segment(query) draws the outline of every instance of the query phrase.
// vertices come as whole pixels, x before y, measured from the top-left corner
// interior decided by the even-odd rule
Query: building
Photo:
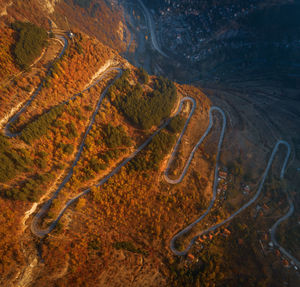
[[[238,239],[238,244],[241,245],[245,244],[244,243],[244,240],[241,238]]]

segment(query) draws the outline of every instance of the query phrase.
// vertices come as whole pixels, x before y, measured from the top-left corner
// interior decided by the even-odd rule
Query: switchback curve
[[[173,253],[179,256],[186,255],[198,237],[206,234],[217,229],[218,228],[229,222],[240,213],[243,211],[256,201],[261,193],[265,181],[270,169],[272,163],[280,145],[286,146],[287,150],[286,154],[281,170],[280,175],[280,179],[283,178],[291,151],[289,143],[283,140],[279,140],[274,147],[264,172],[255,196],[234,213],[226,219],[219,223],[211,227],[200,232],[192,238],[187,247],[182,251],[177,250],[175,246],[175,242],[179,237],[183,235],[189,231],[206,216],[211,208],[211,203],[205,213],[196,220],[174,236],[171,240],[170,247]],[[216,180],[215,180],[213,188],[214,193],[216,188]],[[215,171],[215,179],[216,179],[217,174]],[[214,194],[213,196],[214,199]]]
[[[39,93],[43,87],[46,81],[46,77],[50,75],[51,75],[51,66],[48,70],[46,76],[41,82],[34,92],[33,93],[29,100],[24,104],[20,110],[11,117],[4,127],[4,133],[7,137],[12,138],[16,137],[20,135],[20,131],[19,133],[13,133],[10,131],[10,127],[12,123],[13,123],[19,118],[21,114],[25,112],[25,111]],[[55,35],[56,38],[62,40],[64,44],[62,49],[60,53],[57,57],[56,59],[60,59],[63,55],[68,46],[68,42],[66,38],[62,36],[58,35]]]

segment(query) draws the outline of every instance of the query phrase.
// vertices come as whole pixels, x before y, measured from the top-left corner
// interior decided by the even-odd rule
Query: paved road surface
[[[68,207],[74,203],[78,199],[91,191],[91,187],[85,190],[73,198],[68,201],[60,212],[56,219],[52,222],[48,228],[42,229],[39,228],[39,224],[40,220],[46,213],[51,205],[53,200],[56,198],[60,191],[63,187],[70,179],[73,173],[73,169],[76,165],[79,159],[84,146],[85,140],[94,122],[95,117],[98,111],[103,99],[112,84],[107,87],[102,94],[98,102],[97,107],[93,114],[91,121],[86,131],[80,146],[79,150],[68,174],[57,190],[52,197],[52,198],[47,201],[33,219],[31,226],[31,229],[34,234],[40,237],[42,237],[50,233],[55,227]],[[111,177],[120,171],[121,168],[125,165],[150,143],[154,136],[158,134],[161,130],[167,126],[172,118],[169,118],[141,145],[130,155],[125,159],[113,170],[98,183],[94,186],[98,187],[102,185]],[[179,107],[177,111],[174,116],[176,116],[181,110],[184,102],[188,100],[194,101],[194,99],[186,97],[181,100]]]
[[[298,260],[293,256],[285,249],[279,244],[276,238],[276,230],[281,223],[286,220],[293,214],[294,210],[294,205],[292,200],[290,197],[290,196],[286,190],[285,191],[288,201],[290,207],[288,211],[284,216],[277,220],[270,230],[271,239],[274,245],[275,246],[279,249],[282,254],[283,254],[289,259],[294,262],[295,265],[299,268],[300,268],[300,261]]]
[[[169,168],[174,159],[177,152],[178,146],[185,131],[190,118],[194,112],[196,105],[195,99],[188,98],[192,101],[192,109],[178,140],[173,151],[166,168],[165,173],[165,178],[168,183],[175,184],[180,183],[186,174],[187,171],[195,153],[199,146],[203,141],[209,133],[213,125],[213,112],[215,111],[221,114],[222,118],[222,126],[221,133],[219,139],[217,151],[215,171],[214,174],[213,195],[209,205],[204,214],[203,214],[196,220],[174,236],[171,240],[170,246],[173,253],[177,255],[185,255],[193,244],[195,241],[191,242],[189,247],[185,250],[181,252],[175,249],[175,241],[180,237],[189,231],[209,213],[214,204],[216,197],[217,191],[218,175],[219,161],[222,143],[223,143],[224,135],[227,122],[225,114],[220,108],[214,106],[210,108],[209,115],[209,124],[206,130],[203,135],[194,147],[181,174],[178,179],[173,180],[168,177]]]
[[[283,178],[291,150],[288,142],[280,140],[276,144],[269,159],[267,166],[265,170],[257,191],[254,197],[229,217],[223,221],[207,229],[200,232],[195,236],[192,239],[186,248],[182,251],[177,250],[175,247],[175,242],[178,238],[186,233],[192,229],[196,224],[202,220],[207,213],[207,211],[200,217],[195,221],[189,225],[184,229],[175,235],[171,240],[170,246],[173,253],[181,256],[186,255],[196,240],[199,236],[203,235],[215,230],[225,224],[231,221],[235,217],[247,208],[257,200],[262,190],[264,183],[269,172],[270,168],[278,149],[281,144],[287,147],[287,152],[281,169],[280,178]],[[213,190],[213,193],[215,193],[217,183],[216,180],[217,174],[215,170],[215,178]],[[208,209],[211,209],[211,204]]]
[[[181,133],[176,143],[164,173],[164,177],[167,182],[171,184],[176,184],[181,182],[186,174],[190,164],[197,149],[211,130],[213,123],[213,117],[212,113],[215,111],[221,114],[223,123],[218,145],[214,177],[213,194],[210,204],[206,211],[196,220],[174,236],[171,240],[170,246],[173,253],[177,255],[185,255],[192,246],[197,238],[202,235],[213,231],[228,222],[255,202],[260,194],[272,163],[278,149],[279,145],[285,145],[287,149],[287,153],[281,171],[280,178],[283,178],[286,167],[291,151],[289,143],[281,140],[277,142],[271,155],[257,191],[254,197],[237,211],[228,218],[220,223],[198,233],[190,242],[187,248],[182,251],[178,251],[175,247],[175,241],[181,236],[189,231],[209,213],[216,199],[216,195],[218,172],[218,166],[221,148],[224,136],[226,125],[226,117],[224,112],[218,107],[211,107],[209,114],[209,125],[203,135],[192,150],[183,170],[178,179],[170,179],[168,175],[169,169],[175,157],[183,135],[196,108],[196,101],[190,97],[184,97],[181,101],[175,116],[179,114],[185,101],[190,101],[192,104],[192,108]],[[43,237],[52,231],[68,207],[72,204],[79,198],[92,190],[90,189],[85,190],[75,197],[68,201],[57,217],[47,229],[39,229],[38,225],[41,219],[45,214],[61,190],[70,179],[73,173],[73,169],[77,164],[80,158],[85,142],[87,136],[92,127],[101,104],[109,88],[114,82],[104,90],[97,103],[96,108],[92,116],[81,143],[74,161],[67,175],[51,198],[46,202],[35,216],[32,222],[31,227],[32,232],[38,236]],[[95,186],[100,186],[105,183],[108,179],[114,175],[126,164],[151,142],[152,138],[168,125],[171,119],[170,117],[150,137],[127,158]],[[300,268],[300,262],[286,251],[277,241],[275,236],[276,230],[280,223],[287,219],[294,212],[294,205],[288,194],[287,195],[290,206],[288,213],[278,220],[273,226],[270,231],[272,240],[274,245]],[[9,129],[12,123],[16,121],[38,95],[46,80],[43,80],[31,97],[25,104],[8,122],[4,128],[5,135],[12,138],[21,134],[19,133],[11,133]],[[155,49],[163,55],[166,56],[160,49],[157,43],[150,14],[141,0],[138,0],[144,11],[149,27],[151,34],[152,43]],[[120,71],[118,75],[115,80],[123,73],[118,67],[112,67],[105,71],[100,78],[82,92],[86,91],[95,85],[100,81],[110,72],[114,70]],[[61,39],[64,43],[63,49],[59,55],[58,60],[63,55],[68,43],[65,37],[56,35],[57,38]],[[80,93],[71,97],[66,103],[80,95]],[[49,68],[47,75],[51,73]]]
[[[30,98],[16,114],[11,118],[10,118],[8,122],[4,128],[4,134],[8,137],[12,138],[17,136],[20,135],[20,131],[19,133],[13,133],[10,131],[10,127],[12,123],[14,123],[27,108],[29,106],[39,93],[45,84],[46,78],[42,80],[42,81]],[[55,37],[63,41],[64,45],[63,48],[57,58],[58,59],[60,59],[64,53],[68,45],[68,42],[66,38],[62,36],[58,35],[55,36]],[[46,76],[46,77],[50,75],[51,73],[51,68],[49,68],[47,73]]]
[[[196,107],[196,101],[192,98],[186,97],[182,100],[192,102],[192,108],[190,112],[189,116],[185,123],[184,127],[177,141],[171,156],[168,162],[167,167],[164,173],[164,177],[167,182],[171,184],[176,184],[181,182],[186,174],[196,151],[206,137],[210,131],[213,125],[212,114],[215,111],[219,112],[222,116],[223,123],[218,145],[217,156],[216,158],[218,163],[221,147],[223,141],[226,125],[226,117],[224,112],[220,108],[213,106],[210,108],[209,115],[209,125],[202,137],[200,139],[194,147],[190,154],[188,159],[181,174],[178,179],[170,179],[168,175],[170,167],[175,158],[180,143],[189,122],[193,114]],[[215,174],[217,175],[218,164],[217,162],[215,170]],[[216,175],[215,181],[218,179]],[[180,109],[181,111],[181,106]]]
[[[71,200],[60,214],[56,220],[51,224],[49,228],[42,230],[39,229],[38,224],[40,220],[44,215],[47,211],[51,205],[53,201],[58,195],[61,190],[70,179],[72,177],[74,168],[77,164],[79,160],[84,147],[85,141],[91,129],[104,97],[106,94],[110,86],[114,83],[116,79],[120,77],[122,73],[121,69],[117,68],[109,68],[97,81],[83,91],[83,92],[89,89],[96,84],[101,80],[110,72],[114,70],[118,70],[119,72],[118,76],[115,79],[104,91],[100,96],[95,109],[91,117],[90,122],[86,130],[80,145],[77,152],[75,159],[72,164],[69,171],[66,176],[53,195],[42,207],[32,220],[31,229],[34,234],[40,237],[42,237],[52,231],[55,226],[61,217],[67,207],[71,205],[74,201],[87,192],[84,192],[77,196]],[[73,99],[81,94],[77,94],[70,99]]]
[[[168,58],[168,56],[163,52],[159,46],[156,36],[154,27],[155,25],[153,21],[152,16],[145,5],[144,4],[142,0],[138,0],[139,3],[142,8],[149,30],[151,37],[151,41],[154,48],[157,51],[163,56]]]

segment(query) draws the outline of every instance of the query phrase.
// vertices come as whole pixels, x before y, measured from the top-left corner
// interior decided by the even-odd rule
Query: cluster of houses
[[[260,237],[259,242],[264,254],[268,253],[269,252],[275,252],[275,254],[280,260],[283,266],[287,268],[291,268],[291,267],[296,271],[298,271],[298,268],[296,264],[291,260],[292,261],[288,261],[286,257],[281,253],[279,249],[275,248],[275,247],[272,241],[268,241],[270,240],[270,237],[268,233],[266,232],[261,232],[262,234]]]
[[[225,167],[221,167],[223,168],[219,168],[218,177],[218,188],[217,190],[218,194],[222,194],[223,192],[223,197],[224,195],[226,200],[226,194],[228,186],[228,183],[232,182],[232,177],[229,173],[227,168]],[[248,194],[252,191],[251,190],[250,186],[244,183],[241,183],[241,191],[242,191],[244,195]]]
[[[281,262],[282,263],[284,267],[288,268],[292,268],[296,271],[300,271],[297,269],[299,269],[298,267],[293,260],[288,261],[286,257],[281,253],[279,249],[275,249],[275,253],[278,258],[280,258]],[[271,240],[268,244],[269,248],[272,249],[274,248],[274,245],[272,241]]]
[[[228,237],[231,233],[231,231],[227,228],[221,228],[216,231],[217,232],[212,231],[206,234],[204,234],[198,237],[195,241],[195,249],[194,247],[195,253],[196,253],[202,250],[207,242],[213,240],[213,238],[219,235],[223,236],[224,237]],[[197,262],[199,261],[198,257],[191,253],[188,253],[186,256],[186,260],[189,262]]]
[[[228,237],[231,233],[231,231],[227,228],[220,228],[219,230],[215,232],[211,232],[207,234],[204,234],[200,236],[195,240],[195,244],[194,253],[189,253],[186,255],[185,262],[186,268],[189,262],[190,263],[196,263],[200,261],[199,256],[197,256],[197,253],[203,249],[205,244],[209,241],[210,241],[216,236],[220,235],[226,237]],[[263,233],[259,241],[264,253],[267,251],[272,252],[270,251],[274,250],[274,245],[272,241],[269,241],[269,236],[267,232],[263,232]],[[299,272],[299,268],[297,266],[292,260],[288,261],[285,257],[280,251],[279,249],[275,249],[275,253],[277,257],[279,257],[284,267],[289,268],[293,268],[294,270]],[[243,240],[239,238],[238,242],[239,244],[243,244]],[[267,247],[264,247],[266,243]]]
[[[268,205],[269,203],[264,202],[261,204],[257,204],[255,208],[254,207],[253,217],[256,218],[258,216],[263,216],[261,215],[267,216],[271,216],[271,210],[269,206]]]

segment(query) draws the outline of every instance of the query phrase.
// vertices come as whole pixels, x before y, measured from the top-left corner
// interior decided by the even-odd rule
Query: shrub
[[[89,8],[92,1],[93,0],[73,0],[74,4],[79,6],[83,8]]]
[[[78,137],[78,133],[76,127],[73,122],[69,123],[68,122],[67,127],[68,131],[67,136],[70,140],[71,139]]]
[[[149,80],[149,76],[147,72],[142,67],[138,69],[138,73],[140,80],[143,84],[148,84]]]
[[[71,155],[72,154],[74,150],[74,146],[71,144],[66,144],[63,149],[63,152],[68,155]]]

